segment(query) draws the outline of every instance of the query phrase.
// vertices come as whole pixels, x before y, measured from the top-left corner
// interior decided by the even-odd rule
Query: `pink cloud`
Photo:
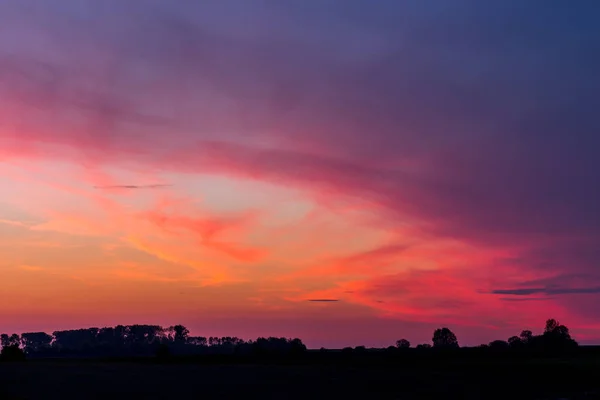
[[[358,18],[350,11],[303,10],[315,24],[309,33],[299,11],[285,6],[269,9],[243,5],[247,22],[233,24],[220,5],[191,5],[172,8],[160,2],[152,9],[135,0],[122,8],[115,5],[82,7],[103,22],[94,24],[74,10],[34,6],[26,16],[18,8],[0,6],[7,21],[5,38],[19,37],[19,46],[0,42],[0,161],[21,166],[1,173],[10,181],[1,187],[20,208],[38,217],[33,225],[5,217],[2,225],[47,234],[103,236],[164,260],[200,269],[203,261],[215,269],[213,281],[233,281],[249,275],[235,270],[239,264],[286,264],[283,273],[265,272],[257,281],[271,279],[304,289],[296,296],[338,296],[379,315],[407,316],[424,324],[436,319],[471,325],[479,318],[487,328],[532,320],[537,312],[572,314],[576,325],[592,327],[598,315],[587,307],[591,294],[574,293],[600,285],[597,271],[600,193],[592,183],[598,181],[596,118],[593,107],[597,79],[588,57],[574,53],[587,44],[569,42],[586,32],[549,39],[554,33],[531,22],[515,40],[497,22],[512,18],[507,6],[490,13],[478,6],[472,9],[473,20],[446,8],[435,15],[403,5],[376,5]],[[136,185],[160,182],[163,174],[188,177],[209,173],[292,188],[302,199],[321,205],[291,226],[262,226],[263,213],[232,215],[190,207],[191,198],[174,187],[164,193],[102,192],[91,186]],[[352,221],[327,230],[315,215],[325,208]],[[549,300],[527,300],[516,293],[531,289],[556,294]],[[401,33],[382,16],[409,15]],[[466,37],[455,25],[476,27],[483,33]],[[129,277],[154,279],[152,272],[127,271]],[[529,43],[550,43],[528,58]],[[343,248],[327,235],[336,235],[354,243]],[[201,257],[193,244],[213,252]],[[502,289],[506,300],[490,293]],[[460,307],[469,311],[461,318]],[[562,279],[569,274],[580,279]]]

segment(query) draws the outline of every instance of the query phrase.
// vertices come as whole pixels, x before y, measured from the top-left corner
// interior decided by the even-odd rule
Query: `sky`
[[[474,345],[519,334],[522,328],[540,332],[547,317],[561,320],[580,343],[600,343],[600,156],[600,99],[600,5],[597,1],[445,0],[226,0],[199,2],[190,0],[3,0],[0,9],[0,332],[27,332],[140,323],[168,325],[182,323],[195,335],[252,338],[263,336],[301,337],[309,347],[388,346],[405,337],[414,344],[430,342],[433,330],[444,325],[456,332],[460,345]]]

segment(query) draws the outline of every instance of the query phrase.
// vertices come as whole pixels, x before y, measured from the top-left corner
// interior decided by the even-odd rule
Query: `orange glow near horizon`
[[[561,321],[581,343],[600,343],[600,313],[595,305],[600,295],[600,185],[600,126],[595,107],[600,79],[597,66],[597,6],[591,2],[540,9],[538,2],[469,2],[469,6],[423,6],[417,1],[343,2],[186,1],[3,0],[0,9],[0,333],[42,331],[122,324],[186,325],[193,335],[253,338],[260,336],[300,337],[309,347],[388,346],[403,337],[415,344],[430,342],[434,330],[444,325],[456,333],[461,345],[477,345],[519,334],[525,328],[539,333],[548,317]]]
[[[2,243],[3,300],[12,307],[0,311],[0,323],[15,330],[57,329],[81,324],[152,323],[185,323],[198,333],[258,334],[269,335],[268,328],[290,335],[305,336],[308,344],[332,343],[332,334],[340,344],[352,344],[361,336],[346,330],[370,320],[391,328],[406,320],[417,326],[405,328],[404,336],[423,341],[423,327],[443,323],[458,326],[486,326],[494,330],[513,331],[540,317],[540,306],[534,302],[508,304],[487,293],[495,282],[481,264],[510,255],[503,251],[479,249],[457,240],[435,239],[410,226],[389,228],[382,218],[380,226],[373,207],[350,206],[343,196],[329,198],[325,207],[316,202],[309,191],[287,188],[267,183],[216,175],[172,175],[144,177],[125,170],[91,170],[66,163],[54,164],[50,161],[23,162],[16,159],[2,173],[1,192],[6,193],[0,205],[0,232]],[[165,188],[98,189],[93,186],[129,180],[178,182]],[[390,331],[371,340],[381,344],[400,333]],[[326,321],[339,321],[339,329],[322,330]],[[337,300],[325,303],[310,301],[317,299]],[[497,325],[500,318],[507,324],[501,328]],[[553,315],[561,315],[561,310],[556,308]],[[288,318],[298,319],[293,325]]]

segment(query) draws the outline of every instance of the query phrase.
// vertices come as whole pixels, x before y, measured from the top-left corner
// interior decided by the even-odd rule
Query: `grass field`
[[[485,362],[424,362],[391,366],[366,365],[352,366],[339,364],[326,366],[306,365],[285,366],[269,365],[217,365],[85,362],[67,361],[36,361],[0,364],[0,399],[175,399],[179,398],[194,399],[408,399],[426,398],[438,399],[517,399],[600,398],[588,393],[600,388],[600,363],[595,361],[561,360]]]

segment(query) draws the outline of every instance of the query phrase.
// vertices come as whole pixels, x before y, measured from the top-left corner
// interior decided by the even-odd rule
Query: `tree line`
[[[550,350],[571,349],[577,347],[578,343],[571,337],[569,329],[554,319],[547,319],[543,333],[535,336],[531,330],[524,330],[517,336],[512,336],[506,340],[495,340],[489,343],[478,346],[479,349],[506,350],[510,349],[521,350],[527,349],[534,350]],[[448,328],[444,327],[435,330],[432,339],[432,344],[426,343],[417,345],[416,349],[426,349],[430,348],[445,349],[457,349],[460,347],[456,335]],[[405,339],[401,339],[396,342],[396,348],[401,349],[407,349],[411,347],[410,342]]]
[[[1,355],[4,359],[51,357],[85,357],[154,356],[206,354],[262,353],[288,354],[305,351],[306,347],[300,339],[294,339],[270,337],[247,341],[236,337],[212,337],[190,336],[188,329],[182,325],[176,325],[165,328],[158,325],[120,325],[113,327],[96,328],[56,331],[51,334],[43,332],[34,332],[8,335],[4,334],[0,335]]]
[[[118,325],[114,327],[94,328],[56,331],[51,334],[40,332],[0,335],[0,360],[20,360],[26,358],[57,357],[96,357],[153,356],[165,358],[174,355],[231,355],[290,356],[303,354],[308,350],[301,340],[274,337],[245,340],[235,337],[213,337],[191,336],[189,331],[184,325],[176,325],[165,328],[158,325]],[[548,319],[542,334],[534,335],[530,330],[523,330],[519,336],[512,336],[505,341],[497,340],[477,347],[488,352],[508,352],[516,350],[531,350],[544,352],[577,348],[577,342],[571,338],[569,329],[554,319]],[[431,343],[420,344],[413,348],[408,340],[402,339],[386,349],[367,349],[363,346],[342,349],[342,353],[362,354],[368,351],[385,351],[392,353],[411,351],[423,352],[437,350],[455,350],[460,348],[456,335],[447,326],[434,331]],[[321,348],[321,352],[330,351]]]

